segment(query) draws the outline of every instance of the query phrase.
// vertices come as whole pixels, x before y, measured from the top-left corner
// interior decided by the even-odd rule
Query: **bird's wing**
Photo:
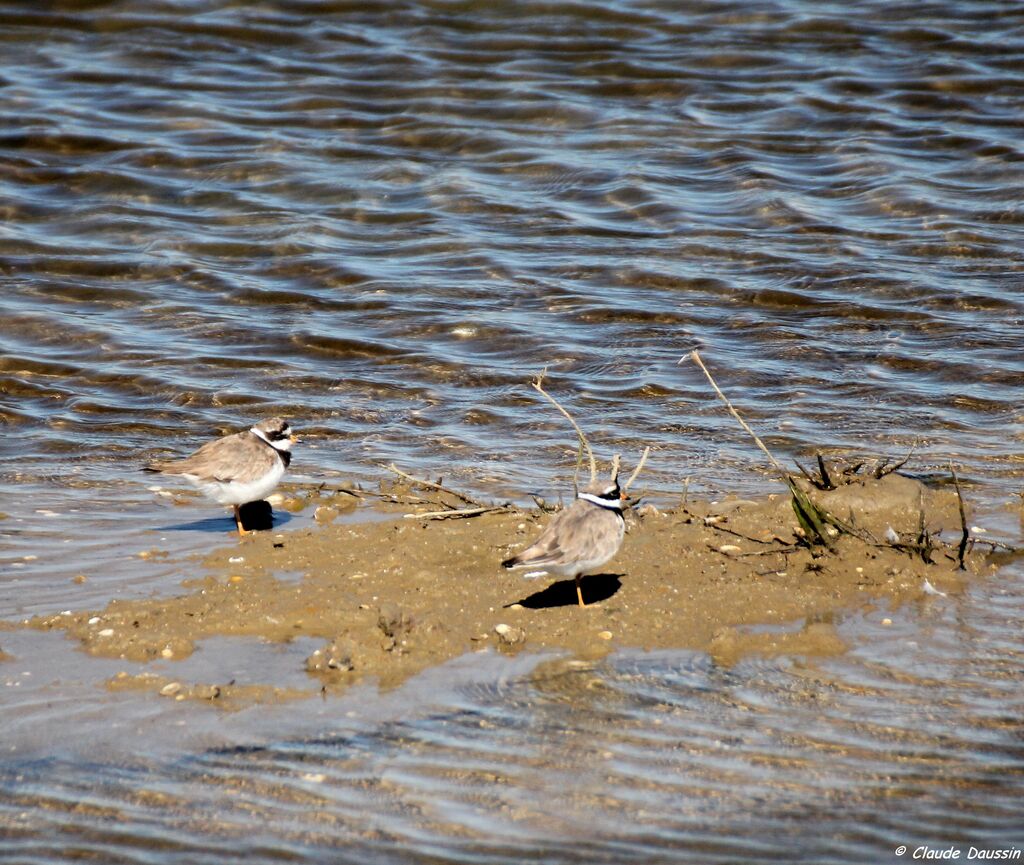
[[[583,551],[591,549],[598,540],[598,535],[604,523],[605,514],[600,509],[581,501],[577,501],[556,516],[536,541],[529,547],[508,561],[507,567],[532,566],[556,566],[577,560]],[[617,519],[615,515],[608,513],[612,520]]]
[[[226,482],[237,480],[249,481],[252,475],[266,469],[266,464],[276,457],[272,451],[249,432],[245,431],[208,442],[184,459],[151,464],[151,468],[166,474],[193,475],[203,480]]]

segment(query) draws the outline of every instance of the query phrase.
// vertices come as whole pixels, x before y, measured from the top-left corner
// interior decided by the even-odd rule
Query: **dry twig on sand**
[[[901,460],[891,465],[888,457],[873,469],[874,477],[878,479],[897,471],[907,463],[917,448],[918,443],[916,440],[912,445],[907,455]]]
[[[407,480],[412,484],[436,490],[454,496],[468,504],[479,507],[491,507],[463,493],[446,487],[439,483],[417,478],[410,475],[400,470],[393,463],[383,467],[386,469]]]
[[[326,492],[344,494],[356,498],[363,498],[367,493],[359,488],[339,486],[329,486],[327,482],[323,482],[315,486],[315,491],[318,493]]]
[[[511,509],[508,505],[496,505],[494,506],[485,506],[473,508],[444,510],[419,513],[413,513],[405,514],[403,518],[410,519],[435,519],[458,518],[466,518],[481,515],[487,513],[505,512]]]
[[[398,469],[393,463],[384,468],[407,480],[410,484],[435,490],[459,499],[472,507],[460,508],[452,507],[442,500],[434,501],[419,499],[418,501],[428,504],[441,505],[444,509],[419,513],[410,513],[403,516],[408,519],[430,519],[467,518],[493,512],[504,512],[512,509],[509,504],[485,504],[461,492],[444,486],[440,483],[414,477]]]

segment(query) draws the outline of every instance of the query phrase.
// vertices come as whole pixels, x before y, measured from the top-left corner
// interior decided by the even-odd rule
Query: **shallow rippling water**
[[[0,3],[0,511],[0,616],[6,619],[174,589],[195,569],[188,557],[229,526],[215,506],[181,510],[150,493],[138,465],[272,413],[288,414],[308,439],[294,465],[301,476],[375,479],[388,460],[502,497],[564,490],[573,460],[565,424],[524,386],[541,367],[604,455],[654,446],[648,482],[666,499],[691,475],[695,492],[773,490],[756,453],[680,355],[698,344],[723,385],[780,457],[826,452],[898,455],[917,442],[916,469],[932,474],[958,463],[984,528],[1011,539],[1019,532],[1024,304],[1024,6],[1010,2],[554,2]],[[103,670],[51,636],[0,634],[0,645],[20,660],[0,666],[0,710],[10,749],[0,766],[0,853],[32,862],[67,858],[151,862],[311,859],[497,861],[760,861],[801,855],[813,862],[888,862],[897,843],[1021,844],[1024,575],[1015,565],[957,597],[894,613],[893,628],[862,612],[840,626],[855,651],[829,663],[749,661],[728,672],[693,654],[619,655],[591,670],[473,657],[390,694],[224,717],[99,692]],[[143,567],[131,554],[156,545],[173,554]],[[291,669],[299,647],[260,662]]]

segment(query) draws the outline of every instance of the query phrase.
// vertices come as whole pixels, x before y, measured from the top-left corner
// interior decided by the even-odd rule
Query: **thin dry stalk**
[[[759,550],[748,552],[744,552],[733,554],[735,558],[756,557],[770,555],[785,555],[796,552],[800,547],[796,545],[785,545],[780,547],[766,550]]]
[[[784,468],[740,415],[719,387],[703,362],[697,350],[693,350],[686,356],[680,359],[680,364],[688,357],[696,363],[728,410],[741,426],[751,437],[759,448],[764,453],[791,491],[794,511],[800,525],[810,540],[815,540],[827,547],[830,551],[834,550],[834,543],[825,525],[828,521],[835,525],[839,522],[817,506],[797,484],[792,476]]]
[[[896,472],[906,464],[912,456],[917,448],[918,442],[915,440],[908,454],[900,461],[890,466],[888,464],[888,459],[881,465],[876,468],[874,473],[876,478],[880,479],[886,475]]]
[[[640,460],[627,480],[623,488],[623,492],[628,490],[646,463],[650,450],[650,446],[646,446],[643,452]]]
[[[960,570],[966,570],[964,562],[966,551],[970,536],[966,517],[965,508],[958,477],[951,461],[949,465],[958,499],[959,513],[961,522],[962,532],[961,538],[957,552],[958,565]]]
[[[777,542],[773,540],[767,541],[751,536],[746,535],[736,531],[714,523],[705,524],[707,528],[749,541],[750,542],[762,545],[770,545]]]
[[[560,405],[553,397],[544,390],[542,384],[547,372],[546,367],[530,385],[549,401],[571,424],[578,436],[581,448],[586,450],[589,459],[590,473],[590,483],[593,484],[597,479],[597,464],[591,448],[587,439],[582,430],[567,410]],[[574,474],[574,486],[578,491],[577,479]],[[577,476],[581,460],[581,456],[577,463]]]
[[[335,493],[347,495],[356,498],[363,498],[367,493],[359,489],[336,486],[329,486],[325,482],[314,487],[318,493],[325,492]]]
[[[829,490],[835,489],[835,486],[828,473],[826,465],[823,458],[819,452],[816,456],[819,468],[821,481],[822,489]]]
[[[619,454],[615,454],[612,460],[610,476],[610,483],[616,483],[619,474],[621,462],[621,458]]]
[[[508,509],[505,505],[498,506],[469,508],[405,514],[403,518],[410,519],[428,519],[467,518],[477,516],[486,513],[507,511]]]
[[[732,415],[742,427],[752,438],[757,445],[783,477],[788,478],[789,474],[772,454],[740,415],[719,387],[703,362],[697,350],[693,350],[687,357],[693,360],[703,372],[714,390]],[[682,364],[685,357],[680,360]]]
[[[414,477],[400,470],[393,463],[383,467],[414,484],[443,492],[452,495],[468,504],[480,507],[489,507],[467,495],[434,482]]]
[[[793,461],[799,470],[809,482],[813,485],[817,486],[817,480],[799,461],[795,460]]]

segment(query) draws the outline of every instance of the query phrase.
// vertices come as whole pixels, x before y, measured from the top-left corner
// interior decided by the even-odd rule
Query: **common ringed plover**
[[[178,460],[152,462],[144,468],[148,471],[181,476],[206,495],[221,504],[233,506],[238,534],[248,534],[242,523],[239,511],[241,505],[263,499],[277,486],[290,463],[292,445],[298,441],[286,420],[276,417],[261,421],[247,430],[208,442],[188,457]]]
[[[502,566],[509,569],[533,567],[558,576],[574,576],[579,606],[585,606],[581,589],[581,577],[605,564],[617,553],[623,541],[624,531],[623,509],[627,506],[628,495],[621,491],[616,479],[609,482],[592,484],[586,490],[579,492],[575,501],[567,508],[556,515],[546,529],[532,545],[517,555],[502,562]]]

